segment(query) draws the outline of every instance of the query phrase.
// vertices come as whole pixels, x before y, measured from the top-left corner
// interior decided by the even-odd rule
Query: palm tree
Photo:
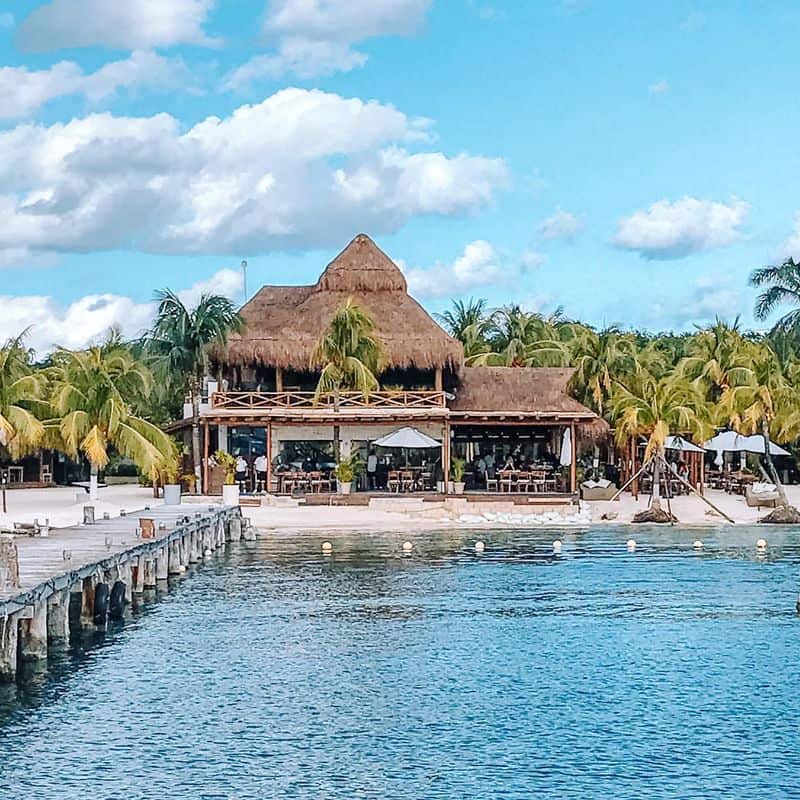
[[[48,370],[50,385],[50,403],[55,417],[44,423],[46,441],[55,449],[59,449],[75,459],[82,453],[90,463],[90,499],[97,499],[98,472],[109,462],[109,447],[113,446],[120,454],[131,459],[144,473],[152,477],[168,462],[176,457],[175,447],[170,437],[156,426],[131,412],[130,406],[133,399],[147,394],[152,388],[153,380],[150,371],[124,347],[95,347],[85,351],[72,351],[60,349],[53,355],[53,365]]]
[[[189,309],[173,291],[166,289],[156,292],[156,298],[159,304],[154,325],[144,338],[146,350],[153,359],[160,376],[166,381],[178,379],[184,391],[188,391],[192,407],[192,456],[194,473],[199,486],[201,471],[200,438],[200,405],[203,377],[208,373],[208,348],[214,344],[224,345],[230,333],[240,331],[243,327],[243,321],[232,302],[227,298],[219,295],[203,294],[194,308]]]
[[[658,379],[648,373],[640,373],[627,386],[621,383],[615,383],[611,404],[617,442],[621,448],[629,441],[643,435],[648,437],[645,455],[645,463],[653,458],[653,486],[650,507],[660,511],[660,468],[664,462],[665,440],[670,433],[691,434],[706,439],[711,431],[706,404],[696,386],[682,376],[674,375]]]
[[[800,413],[797,402],[797,388],[790,382],[774,352],[764,345],[756,354],[750,363],[748,381],[728,388],[722,395],[716,410],[718,418],[730,425],[733,430],[745,435],[760,434],[763,439],[767,469],[771,480],[775,486],[782,506],[791,508],[772,458],[770,443],[775,437],[784,441],[797,438],[800,434]]]
[[[591,406],[602,416],[605,411],[615,381],[626,380],[640,369],[634,340],[631,335],[621,333],[617,327],[613,326],[597,331],[581,325],[579,329],[569,345],[575,370],[572,382],[572,386],[579,399]]]
[[[755,269],[750,276],[750,285],[761,288],[768,287],[757,296],[755,307],[755,318],[763,321],[780,305],[789,304],[795,307],[779,319],[774,328],[786,331],[800,328],[800,264],[790,257],[780,264]]]
[[[44,383],[43,375],[34,371],[30,363],[30,355],[23,345],[25,331],[18,336],[10,339],[0,348],[0,446],[7,450],[12,459],[17,459],[34,450],[41,444],[45,428],[35,412],[41,401]]]
[[[486,322],[491,316],[487,311],[487,301],[483,299],[471,299],[466,302],[461,300],[453,301],[450,310],[433,315],[451,336],[463,342],[465,333],[469,328]]]
[[[338,411],[340,390],[347,389],[359,391],[366,397],[379,387],[377,376],[384,367],[385,361],[383,347],[374,334],[375,323],[369,312],[350,298],[336,310],[326,330],[317,343],[311,357],[311,368],[321,370],[316,390],[317,401],[323,394],[334,394],[334,408]],[[334,425],[334,457],[339,461],[339,425]]]

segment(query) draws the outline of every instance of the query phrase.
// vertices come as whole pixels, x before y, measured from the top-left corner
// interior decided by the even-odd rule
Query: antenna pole
[[[248,299],[247,278],[247,272],[248,262],[244,259],[241,263],[241,267],[243,275],[243,288],[244,302],[246,303]]]

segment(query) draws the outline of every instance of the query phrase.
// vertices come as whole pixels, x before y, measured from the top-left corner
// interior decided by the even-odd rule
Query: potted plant
[[[219,450],[214,455],[214,461],[224,470],[223,503],[226,506],[237,506],[239,503],[239,487],[236,483],[235,479],[236,459],[232,454]]]
[[[337,481],[337,489],[340,494],[345,495],[350,495],[352,488],[352,483],[359,473],[363,465],[361,461],[353,456],[340,459],[335,469],[335,474]]]
[[[181,504],[181,486],[178,482],[178,475],[180,468],[180,464],[178,458],[170,458],[165,461],[162,472],[163,488],[163,496],[165,505],[170,506],[176,506]]]
[[[453,493],[457,495],[464,494],[465,484],[463,480],[465,471],[466,463],[464,459],[458,458],[453,458],[451,464],[451,476],[452,480],[450,484],[450,488]]]

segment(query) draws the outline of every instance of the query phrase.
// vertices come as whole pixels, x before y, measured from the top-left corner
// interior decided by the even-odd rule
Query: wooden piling
[[[70,599],[71,595],[70,588],[55,592],[47,600],[47,638],[49,643],[62,643],[68,640],[70,631],[69,620]]]
[[[19,656],[23,661],[30,662],[47,660],[48,631],[47,624],[47,616],[48,605],[46,601],[40,601],[32,606],[29,618],[21,620],[19,624]]]
[[[95,588],[98,582],[96,575],[91,575],[84,578],[82,584],[82,596],[80,616],[80,621],[81,627],[91,629],[94,625],[94,602]]]
[[[0,619],[0,682],[5,683],[15,680],[17,670],[18,636],[19,621],[17,615],[12,614]]]

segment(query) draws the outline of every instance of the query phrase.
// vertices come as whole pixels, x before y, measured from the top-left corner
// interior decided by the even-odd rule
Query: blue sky
[[[249,260],[249,284],[310,282],[355,233],[367,231],[406,271],[412,290],[429,309],[440,310],[454,297],[479,296],[547,311],[556,307],[593,323],[677,330],[738,314],[750,325],[753,295],[746,282],[751,268],[800,252],[800,201],[795,199],[799,10],[792,2],[627,2],[623,0],[347,0],[129,0],[125,5],[95,0],[0,0],[0,213],[0,292],[6,312],[0,336],[34,324],[33,343],[44,349],[59,340],[78,347],[113,322],[132,334],[148,322],[154,287],[180,288],[189,301],[205,288],[241,295],[237,264]]]

